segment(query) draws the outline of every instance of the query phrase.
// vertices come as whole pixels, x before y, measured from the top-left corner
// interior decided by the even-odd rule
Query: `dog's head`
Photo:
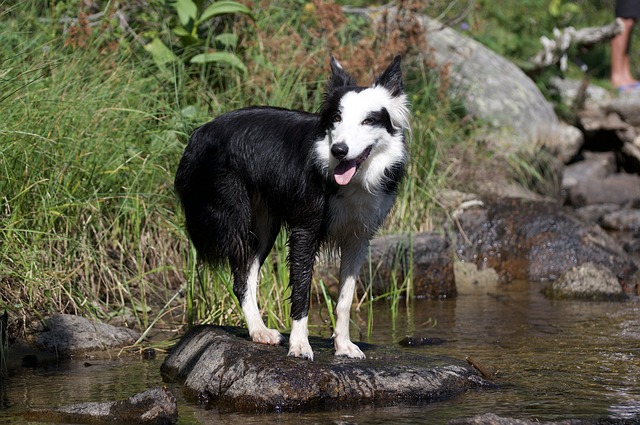
[[[407,150],[404,137],[405,130],[410,131],[408,101],[404,92],[400,62],[401,58],[397,56],[382,74],[378,76],[370,87],[359,87],[351,76],[345,72],[335,58],[331,58],[332,75],[328,83],[324,101],[320,111],[320,121],[321,129],[325,137],[318,141],[316,145],[317,158],[320,164],[337,184],[342,186],[357,182],[371,192],[382,184],[386,169],[406,162]]]

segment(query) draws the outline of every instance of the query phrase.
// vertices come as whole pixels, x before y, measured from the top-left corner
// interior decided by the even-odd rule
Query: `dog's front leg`
[[[340,290],[338,302],[335,309],[336,315],[336,323],[333,336],[334,340],[335,355],[340,356],[345,356],[352,358],[364,359],[365,356],[361,349],[351,341],[349,332],[350,314],[357,279],[362,263],[366,256],[369,244],[367,239],[359,239],[355,238],[348,241],[344,241],[341,245],[340,286]]]
[[[307,229],[293,228],[290,233],[289,244],[290,285],[292,289],[291,300],[292,304],[291,315],[293,320],[290,338],[288,355],[313,360],[313,352],[308,340],[308,315],[310,300],[310,289],[314,262],[318,247],[316,232]]]

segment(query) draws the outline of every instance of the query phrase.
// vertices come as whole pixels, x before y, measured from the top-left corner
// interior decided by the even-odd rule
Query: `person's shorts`
[[[636,20],[640,19],[640,0],[616,0],[615,15],[617,17],[624,18],[628,18]]]

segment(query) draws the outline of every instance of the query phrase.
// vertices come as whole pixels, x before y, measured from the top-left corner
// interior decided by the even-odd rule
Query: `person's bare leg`
[[[621,18],[624,24],[624,28],[623,32],[619,34],[611,40],[611,67],[610,80],[612,85],[617,88],[623,86],[638,83],[638,80],[634,79],[630,70],[630,61],[628,53],[630,38],[635,23],[635,19],[625,18]]]

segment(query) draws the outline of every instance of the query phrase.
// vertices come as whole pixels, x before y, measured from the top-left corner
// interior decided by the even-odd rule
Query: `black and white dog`
[[[309,343],[307,325],[312,273],[317,252],[324,245],[340,248],[340,297],[337,304],[334,337],[335,354],[364,359],[364,353],[349,338],[349,317],[357,276],[368,251],[370,239],[383,222],[391,208],[408,159],[405,131],[410,131],[408,103],[403,87],[399,55],[370,87],[360,87],[333,57],[330,62],[332,73],[319,114],[269,107],[251,107],[227,113],[200,127],[193,133],[177,170],[175,187],[184,208],[188,233],[201,259],[214,266],[228,262],[233,276],[233,290],[242,308],[252,341],[267,344],[281,344],[285,341],[279,331],[265,327],[257,305],[257,290],[260,268],[268,255],[283,224],[288,230],[292,326],[288,354],[313,360],[313,352]]]

